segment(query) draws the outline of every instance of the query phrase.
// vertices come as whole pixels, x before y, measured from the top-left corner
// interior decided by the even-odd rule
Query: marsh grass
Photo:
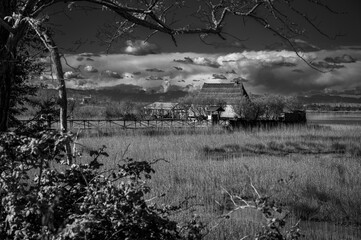
[[[196,206],[174,217],[185,218],[194,211],[212,227],[221,215],[232,209],[232,205],[222,191],[222,188],[245,198],[253,196],[249,184],[249,174],[253,183],[261,193],[269,196],[285,206],[292,214],[291,224],[301,218],[306,239],[361,239],[361,207],[361,161],[360,157],[361,127],[282,127],[265,131],[241,131],[233,132],[204,130],[197,132],[166,132],[146,134],[139,132],[129,132],[109,137],[104,136],[80,139],[85,149],[95,149],[101,145],[106,145],[110,157],[105,160],[105,168],[113,166],[125,155],[140,160],[165,159],[170,162],[161,161],[154,165],[156,173],[149,184],[153,190],[150,198],[165,193],[164,197],[155,199],[156,203],[178,203],[186,198],[191,198],[190,205]],[[257,211],[248,210],[238,212],[228,220],[221,222],[206,239],[238,239],[242,236],[256,234],[263,220]],[[247,174],[245,166],[251,170]]]

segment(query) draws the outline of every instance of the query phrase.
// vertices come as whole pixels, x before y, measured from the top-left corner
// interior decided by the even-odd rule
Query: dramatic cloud
[[[82,78],[81,74],[77,72],[69,71],[68,71],[64,73],[64,77],[65,79],[69,79]]]
[[[90,65],[84,67],[84,71],[92,73],[94,73],[98,72],[98,70],[92,66]]]
[[[321,69],[327,70],[325,74],[313,69],[309,66],[292,51],[283,50],[271,51],[246,51],[227,54],[170,53],[164,53],[140,56],[124,54],[117,54],[101,55],[94,57],[94,61],[89,64],[80,65],[79,72],[74,73],[73,69],[64,64],[64,69],[67,73],[67,86],[73,88],[95,88],[115,86],[121,84],[127,84],[137,86],[148,91],[162,92],[166,89],[172,89],[176,86],[185,91],[190,91],[201,88],[204,82],[217,83],[239,81],[243,83],[249,92],[258,94],[263,93],[294,94],[311,91],[322,91],[326,88],[334,90],[343,90],[357,87],[361,87],[361,50],[346,48],[330,50],[321,50],[314,52],[303,53],[303,58]],[[66,55],[68,64],[76,68],[79,64],[78,55]],[[51,79],[55,77],[44,73],[44,78]],[[48,58],[38,60],[45,63],[50,62]],[[210,68],[208,66],[218,66]],[[99,71],[97,73],[93,68]]]
[[[162,83],[163,91],[164,93],[168,91],[171,85],[171,83],[167,80]]]
[[[128,40],[127,42],[126,40],[126,45],[127,45],[124,50],[125,53],[133,55],[141,55],[154,54],[159,53],[159,49],[157,45],[141,40],[137,40],[133,41],[132,40]]]
[[[176,59],[172,61],[185,64],[192,64],[201,66],[205,66],[215,68],[219,68],[221,65],[217,62],[213,60],[203,57],[193,57],[195,58],[188,57],[184,57],[184,59]]]

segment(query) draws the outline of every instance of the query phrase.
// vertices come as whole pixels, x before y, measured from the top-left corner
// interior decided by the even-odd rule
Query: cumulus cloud
[[[132,41],[133,40],[129,40],[127,41],[126,42],[126,46],[124,50],[125,53],[133,55],[142,55],[155,54],[160,52],[158,46],[154,44],[142,40],[138,40]]]
[[[64,77],[65,79],[69,79],[82,78],[81,74],[77,72],[69,71],[68,71],[64,73]]]
[[[183,69],[183,68],[175,66],[174,67],[175,69],[179,71],[182,71]]]
[[[84,67],[84,71],[92,73],[95,73],[99,71],[94,67],[90,65]]]
[[[171,85],[170,81],[166,80],[162,83],[163,90],[164,94],[166,91],[167,93]]]
[[[205,66],[215,68],[219,68],[221,65],[217,62],[211,59],[204,57],[193,57],[195,58],[188,57],[184,57],[184,59],[175,59],[172,61],[185,64],[192,64],[201,66]]]

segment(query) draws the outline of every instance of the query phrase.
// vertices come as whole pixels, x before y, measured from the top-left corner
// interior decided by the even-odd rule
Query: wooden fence
[[[131,129],[148,129],[171,128],[206,128],[212,126],[211,122],[206,120],[198,121],[189,120],[181,119],[168,119],[146,120],[129,120],[117,119],[113,120],[95,119],[68,119],[68,129],[95,129],[108,128]],[[59,129],[59,121],[48,121],[43,124],[52,129]],[[227,125],[228,121],[223,120],[218,123],[218,125]],[[31,121],[22,120],[22,124],[29,124]]]

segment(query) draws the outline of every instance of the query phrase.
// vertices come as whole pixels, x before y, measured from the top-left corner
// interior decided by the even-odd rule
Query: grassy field
[[[161,161],[154,165],[156,172],[149,184],[153,190],[151,197],[165,193],[165,197],[153,201],[160,203],[178,203],[187,198],[191,198],[190,204],[196,205],[175,217],[184,218],[194,213],[211,226],[215,226],[220,222],[219,217],[233,209],[228,196],[223,189],[246,198],[253,194],[249,183],[250,179],[262,195],[269,195],[292,213],[288,224],[292,224],[301,219],[301,228],[307,239],[361,239],[361,126],[342,126],[334,125],[321,127],[296,126],[292,127],[281,127],[276,129],[228,132],[220,130],[202,130],[198,132],[129,132],[109,137],[84,137],[79,140],[84,146],[83,152],[106,145],[110,158],[103,159],[106,169],[119,162],[124,156],[140,160],[164,159],[169,162]],[[264,220],[259,212],[249,209],[235,212],[230,219],[223,221],[208,235],[206,239],[239,239],[243,236],[255,234]]]

